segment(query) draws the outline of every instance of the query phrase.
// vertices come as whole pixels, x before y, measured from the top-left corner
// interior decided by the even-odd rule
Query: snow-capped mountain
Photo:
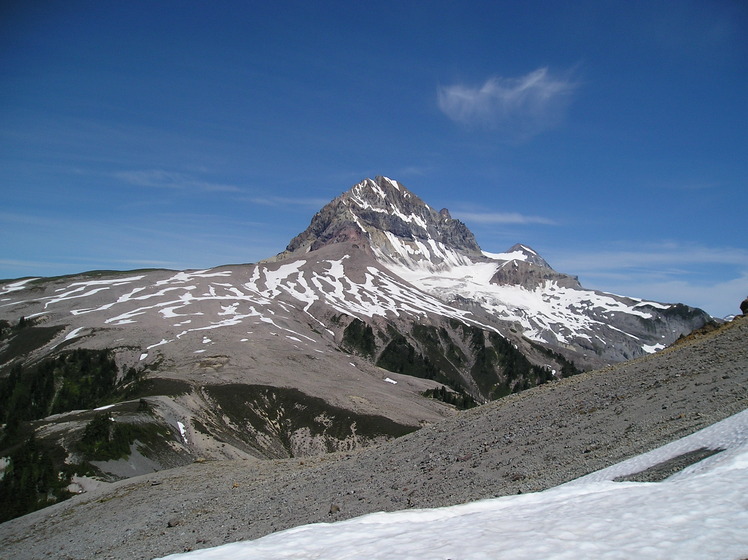
[[[29,278],[5,282],[0,289],[0,423],[46,420],[37,434],[62,448],[70,460],[82,460],[78,443],[96,408],[103,406],[120,422],[152,426],[148,445],[132,446],[124,460],[87,460],[100,471],[114,477],[129,476],[202,458],[299,456],[351,448],[402,434],[454,413],[454,406],[467,407],[586,369],[654,352],[711,319],[702,311],[678,304],[661,304],[583,289],[576,278],[557,272],[531,248],[518,244],[503,253],[485,253],[467,227],[444,210],[437,212],[395,180],[379,177],[362,181],[324,207],[282,253],[261,263],[219,267],[211,270],[98,272],[55,278]]]
[[[518,244],[503,253],[481,251],[474,236],[462,222],[452,219],[447,208],[437,212],[399,183],[385,177],[364,180],[331,202],[315,215],[309,227],[294,239],[278,259],[290,259],[336,243],[349,243],[374,255],[379,263],[411,284],[455,307],[473,311],[478,308],[490,315],[489,324],[507,336],[507,330],[520,333],[522,337],[562,352],[583,368],[632,358],[664,348],[683,334],[701,326],[709,317],[701,311],[678,304],[664,304],[584,289],[576,277],[557,272],[531,248]]]

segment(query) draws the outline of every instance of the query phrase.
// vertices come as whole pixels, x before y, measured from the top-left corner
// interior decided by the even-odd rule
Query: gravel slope
[[[227,461],[197,464],[122,481],[0,525],[0,557],[9,559],[54,558],[149,558],[256,537],[300,524],[335,521],[375,511],[450,505],[478,499],[548,488],[654,448],[702,428],[748,407],[748,318],[740,317],[720,330],[695,337],[655,355],[536,388],[466,412],[389,443],[351,453],[278,461]]]

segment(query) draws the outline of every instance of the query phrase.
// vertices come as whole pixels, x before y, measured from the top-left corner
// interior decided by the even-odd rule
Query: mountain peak
[[[388,198],[392,198],[400,195],[405,198],[409,198],[414,195],[397,181],[384,176],[377,176],[373,179],[367,178],[350,188],[347,192],[354,195],[378,198],[383,201]]]
[[[361,249],[371,251],[381,262],[411,268],[425,268],[436,271],[457,264],[466,264],[470,257],[481,257],[481,250],[471,231],[459,220],[452,219],[447,209],[438,212],[398,182],[383,176],[378,176],[373,179],[368,178],[355,185],[322,208],[314,217],[306,230],[294,238],[279,258],[310,252],[331,244],[350,243]]]
[[[370,210],[381,213],[392,213],[406,222],[412,222],[419,226],[423,226],[422,222],[426,214],[434,211],[422,200],[398,182],[383,176],[378,176],[373,180],[368,178],[357,184],[339,197],[347,203],[357,215]]]

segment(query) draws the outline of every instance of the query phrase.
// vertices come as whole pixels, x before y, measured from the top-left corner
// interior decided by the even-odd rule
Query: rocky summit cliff
[[[348,241],[373,252],[382,263],[410,267],[419,267],[434,271],[443,270],[455,264],[468,264],[470,257],[481,257],[481,251],[472,233],[461,221],[452,219],[447,208],[437,212],[396,181],[383,177],[378,177],[374,180],[366,179],[332,201],[314,216],[310,225],[305,231],[294,238],[280,258],[292,256],[316,250],[323,246]]]
[[[556,271],[531,248],[519,244],[502,253],[485,253],[467,227],[444,210],[436,211],[396,181],[381,177],[357,184],[324,207],[282,253],[261,263],[182,271],[92,272],[57,278],[29,278],[4,282],[0,289],[0,420],[4,424],[0,449],[8,466],[22,460],[12,454],[35,454],[49,469],[47,494],[29,490],[32,509],[52,496],[62,497],[74,476],[117,479],[189,463],[197,459],[298,457],[360,447],[412,431],[469,407],[585,370],[654,353],[711,319],[705,312],[680,304],[665,304],[584,289],[576,278]],[[13,483],[6,475],[0,491]]]

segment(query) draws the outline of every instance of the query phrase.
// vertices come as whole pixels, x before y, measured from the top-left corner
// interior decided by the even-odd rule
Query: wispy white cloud
[[[197,190],[205,192],[241,192],[240,188],[234,185],[209,182],[201,180],[186,174],[156,169],[150,169],[148,170],[124,171],[112,173],[114,177],[127,183],[137,186],[170,189],[184,189]]]
[[[453,216],[468,223],[487,224],[516,224],[514,225],[528,224],[556,225],[555,221],[551,219],[539,216],[526,215],[518,213],[482,212],[461,212],[457,211],[452,213]]]
[[[484,127],[499,130],[517,139],[526,139],[558,124],[563,118],[566,108],[577,85],[569,76],[552,76],[547,68],[540,68],[526,75],[516,78],[492,77],[480,86],[474,86],[459,84],[437,87],[437,103],[442,112],[455,122],[467,125]]]

